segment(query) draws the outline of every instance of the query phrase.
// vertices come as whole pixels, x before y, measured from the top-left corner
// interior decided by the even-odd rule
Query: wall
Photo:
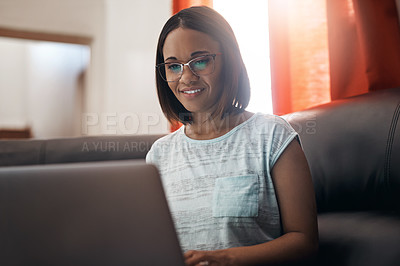
[[[159,0],[146,1],[118,0],[107,0],[105,9],[107,18],[106,35],[106,68],[107,78],[105,99],[106,103],[106,113],[109,117],[108,121],[110,125],[107,130],[111,133],[115,130],[119,133],[151,133],[155,132],[166,133],[168,126],[159,106],[156,93],[155,82],[155,54],[158,35],[163,25],[170,16],[171,1]]]
[[[26,95],[27,79],[25,78],[21,78],[21,72],[26,76],[27,70],[27,47],[22,43],[16,43],[11,39],[5,38],[0,43],[0,92],[0,128],[19,129],[27,128],[28,124],[25,93]]]
[[[93,41],[91,45],[91,64],[86,76],[86,84],[84,94],[84,111],[82,115],[82,134],[147,133],[167,133],[167,123],[160,110],[155,93],[154,74],[154,58],[156,41],[162,25],[171,14],[171,0],[12,0],[0,0],[0,27],[6,28],[92,37]],[[118,121],[123,121],[125,125],[121,125]]]
[[[80,45],[26,40],[0,37],[0,44],[0,129],[23,130],[29,128],[32,134],[36,138],[62,137],[79,136],[81,132],[80,122],[82,109],[82,94],[81,77],[88,64],[90,48],[86,46]]]
[[[33,136],[37,138],[72,137],[81,135],[80,119],[82,110],[82,88],[79,88],[80,77],[86,68],[89,57],[89,48],[81,45],[44,42],[36,42],[30,41],[28,44],[28,66],[27,105],[29,121]]]

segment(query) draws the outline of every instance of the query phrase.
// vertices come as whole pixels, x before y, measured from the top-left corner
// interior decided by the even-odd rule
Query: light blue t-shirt
[[[171,212],[183,251],[192,250],[213,250],[241,246],[254,245],[272,240],[282,235],[281,220],[273,183],[270,174],[273,166],[286,147],[297,135],[293,128],[284,120],[277,116],[257,113],[250,118],[221,137],[209,140],[197,140],[191,139],[184,134],[184,125],[178,130],[156,141],[147,155],[146,161],[156,165],[159,169]]]

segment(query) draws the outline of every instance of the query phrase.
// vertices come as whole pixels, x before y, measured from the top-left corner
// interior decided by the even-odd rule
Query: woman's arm
[[[316,207],[314,190],[308,165],[304,154],[297,140],[293,140],[288,146],[277,161],[272,170],[272,176],[278,200],[283,228],[284,233],[281,237],[263,244],[212,251],[188,251],[185,255],[186,265],[279,265],[288,263],[301,261],[315,255],[318,248],[318,232],[316,215]]]

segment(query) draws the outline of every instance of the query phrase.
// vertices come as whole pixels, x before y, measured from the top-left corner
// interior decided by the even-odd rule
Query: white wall
[[[85,105],[87,109],[97,112],[101,112],[104,89],[104,80],[103,82],[105,64],[104,39],[105,17],[104,0],[37,0],[33,1],[29,0],[0,0],[0,26],[3,27],[43,32],[75,35],[92,37],[94,41],[91,46],[92,52],[92,58],[90,74],[88,74],[88,82],[86,90],[87,94]]]
[[[84,96],[84,111],[82,125],[82,134],[144,133],[167,133],[167,123],[160,110],[155,92],[154,72],[155,52],[157,38],[162,26],[171,14],[171,0],[20,0],[0,0],[0,27],[43,32],[76,35],[91,37],[93,41],[91,45],[91,64],[86,77],[86,86]],[[120,119],[125,120],[127,125],[117,125]],[[135,122],[137,118],[141,119]]]
[[[82,110],[81,91],[79,87],[80,76],[86,69],[89,56],[89,47],[80,45],[44,42],[29,42],[28,65],[28,88],[27,98],[28,116],[33,136],[37,138],[70,137],[80,135],[80,119]],[[42,103],[45,98],[45,104]]]
[[[106,0],[106,9],[107,22],[106,31],[106,69],[107,77],[105,98],[106,102],[106,112],[110,115],[109,121],[112,125],[107,129],[111,132],[115,130],[119,133],[166,133],[168,126],[159,106],[156,93],[155,82],[155,58],[158,35],[163,25],[170,16],[171,0],[154,0],[150,1],[138,0]]]
[[[1,37],[0,45],[0,129],[23,129],[30,128],[32,135],[36,138],[62,137],[79,136],[81,132],[80,122],[82,109],[82,97],[81,76],[88,64],[90,50],[87,46],[71,44],[35,41]]]
[[[24,129],[28,127],[27,109],[26,104],[27,82],[26,76],[27,72],[27,47],[22,43],[16,43],[12,38],[2,38],[0,45],[0,124],[0,128],[19,129]]]

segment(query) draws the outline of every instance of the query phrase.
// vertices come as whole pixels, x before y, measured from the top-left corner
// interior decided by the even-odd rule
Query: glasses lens
[[[165,81],[175,81],[179,79],[181,75],[182,71],[182,65],[178,63],[167,63],[163,64],[158,67],[159,71],[160,74]]]
[[[182,75],[184,65],[188,65],[191,71],[197,76],[206,75],[213,73],[214,71],[215,63],[214,65],[215,54],[213,55],[209,55],[201,56],[192,60],[186,64],[178,63],[164,63],[157,66],[160,75],[165,81],[170,82],[176,81],[180,79]]]
[[[210,55],[206,55],[208,56],[203,56],[193,60],[194,61],[191,61],[189,65],[191,69],[195,74],[200,75],[207,75],[213,73],[214,69],[214,57]]]

